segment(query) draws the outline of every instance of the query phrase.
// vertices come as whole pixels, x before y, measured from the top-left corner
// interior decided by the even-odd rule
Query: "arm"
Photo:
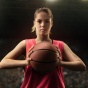
[[[69,69],[77,71],[86,70],[86,66],[82,60],[74,53],[72,51],[68,46],[68,45],[64,43],[63,52],[63,57],[66,59],[63,61],[60,60],[59,63],[59,65]]]
[[[25,40],[22,41],[10,52],[1,60],[0,64],[0,68],[12,68],[16,67],[25,66],[29,64],[29,60],[17,60],[19,56],[21,56],[25,49],[26,45],[25,44]]]

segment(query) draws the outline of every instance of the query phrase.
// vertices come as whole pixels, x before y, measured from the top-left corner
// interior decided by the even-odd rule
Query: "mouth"
[[[44,29],[39,29],[42,31],[47,31]]]

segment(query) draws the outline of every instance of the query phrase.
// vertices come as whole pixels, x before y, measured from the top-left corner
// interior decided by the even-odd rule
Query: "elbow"
[[[79,62],[79,66],[78,66],[81,72],[82,71],[86,71],[87,68],[85,63],[83,62]]]
[[[77,71],[86,71],[86,65],[82,65],[80,66],[79,66],[72,70]]]
[[[0,69],[2,69],[2,66],[0,61]]]
[[[85,64],[84,63],[83,70],[84,71],[86,71],[87,68]]]
[[[7,64],[7,61],[5,60],[1,60],[0,65],[0,69],[2,69],[6,68]]]
[[[86,67],[85,63],[79,62],[79,63],[76,67],[76,71],[78,68],[78,71],[86,71],[87,67]]]
[[[83,70],[86,71],[87,67],[85,63],[83,61]]]
[[[86,71],[86,67],[84,67],[79,71]]]
[[[85,64],[83,64],[82,66],[81,64],[81,69],[79,70],[83,71],[86,71],[87,68]]]
[[[0,69],[4,69],[4,66],[2,62],[0,62]]]

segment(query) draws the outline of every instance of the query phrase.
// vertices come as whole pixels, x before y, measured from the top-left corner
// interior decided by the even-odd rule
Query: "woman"
[[[67,44],[62,41],[52,40],[50,37],[50,32],[53,25],[53,16],[51,10],[48,8],[42,7],[44,8],[40,8],[35,11],[33,25],[34,23],[32,30],[32,32],[36,31],[36,36],[38,36],[34,39],[26,39],[22,41],[10,52],[1,60],[0,64],[0,68],[6,68],[21,67],[25,67],[24,70],[24,80],[22,84],[21,88],[65,88],[63,77],[63,73],[62,68],[64,67],[69,69],[78,71],[82,71],[86,70],[86,67],[82,60],[74,53],[72,51],[68,46]],[[31,58],[27,58],[27,57],[29,53],[29,49],[37,43],[41,42],[43,41],[47,41],[54,44],[57,48],[58,46],[58,50],[60,50],[61,55],[58,59],[59,63],[58,61],[58,68],[57,68],[51,72],[48,73],[43,75],[38,74],[36,71],[34,71],[30,65],[30,62]],[[23,60],[18,60],[16,59],[24,53],[25,51],[26,53],[26,58]],[[57,58],[59,53],[57,51]]]

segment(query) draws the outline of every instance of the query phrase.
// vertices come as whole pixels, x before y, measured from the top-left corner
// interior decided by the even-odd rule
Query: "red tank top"
[[[46,74],[44,74],[42,75],[34,71],[30,65],[28,67],[27,65],[24,69],[24,80],[21,86],[21,88],[65,88],[63,77],[63,74],[62,69],[63,71],[62,67],[58,66],[58,68],[57,68],[53,71]],[[26,57],[28,52],[28,51],[31,46],[36,44],[36,43],[35,39],[27,39],[25,40],[26,44]],[[63,42],[61,41],[53,40],[53,44],[56,45],[60,50],[62,54],[63,48]]]

